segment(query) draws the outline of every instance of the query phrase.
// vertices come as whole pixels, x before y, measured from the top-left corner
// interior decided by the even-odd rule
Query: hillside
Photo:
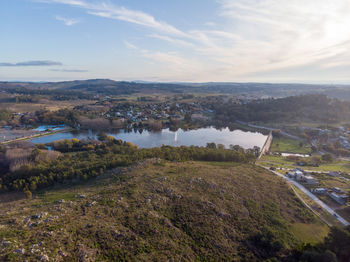
[[[350,85],[323,85],[283,83],[241,83],[229,82],[193,83],[171,83],[132,81],[117,81],[106,79],[90,79],[88,80],[81,80],[57,82],[0,82],[0,89],[10,93],[25,94],[50,94],[67,95],[72,94],[76,95],[82,92],[86,95],[96,94],[105,95],[126,95],[138,93],[152,93],[201,93],[232,94],[237,95],[241,94],[258,97],[284,97],[291,96],[314,93],[321,93],[334,98],[338,98],[342,100],[350,100]]]
[[[189,162],[167,162],[156,159],[149,159],[127,168],[118,168],[84,184],[58,186],[47,191],[40,191],[32,200],[10,199],[13,193],[0,195],[1,200],[0,207],[0,261],[52,261],[151,261],[261,261],[269,258],[287,255],[292,248],[301,243],[306,234],[311,241],[321,241],[327,230],[299,201],[283,181],[268,171],[250,164]],[[294,230],[302,226],[304,231]]]
[[[333,123],[338,123],[342,121],[349,122],[350,120],[350,103],[327,97],[326,95],[320,94],[313,94],[309,95],[295,96],[276,99],[270,99],[255,101],[245,104],[238,104],[230,102],[226,103],[221,103],[214,104],[216,119],[224,121],[233,121],[237,120],[250,121],[256,121],[272,123],[301,123],[299,122],[326,124]]]

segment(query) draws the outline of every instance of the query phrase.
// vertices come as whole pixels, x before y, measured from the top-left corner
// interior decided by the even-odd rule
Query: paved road
[[[315,195],[312,193],[302,185],[299,183],[276,171],[269,170],[272,171],[275,174],[285,179],[287,182],[292,184],[296,186],[297,187],[325,210],[329,213],[341,223],[345,226],[346,226],[350,225],[350,223],[343,218],[338,214],[336,213],[334,209],[333,209],[327,205],[322,201]],[[266,167],[263,168],[270,170]]]

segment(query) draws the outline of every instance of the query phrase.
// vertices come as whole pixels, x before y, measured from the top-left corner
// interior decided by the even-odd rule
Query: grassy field
[[[275,137],[274,136],[272,145],[270,150],[271,152],[290,153],[309,154],[311,153],[311,148],[305,145],[305,143],[299,144],[301,143],[300,141],[285,137]]]
[[[329,230],[328,226],[327,226],[323,223],[306,224],[302,223],[296,223],[291,226],[291,231],[295,237],[296,237],[310,243],[317,243],[323,239],[328,234]]]
[[[315,173],[313,176],[319,180],[321,188],[322,187],[330,188],[334,187],[338,187],[345,191],[345,192],[350,191],[350,180],[341,179],[338,177],[332,177],[328,175],[324,174]],[[347,176],[348,179],[350,176]]]
[[[318,167],[314,167],[308,166],[302,167],[303,169],[315,173],[311,174],[319,181],[319,185],[316,187],[321,187],[330,188],[337,187],[341,189],[347,193],[350,192],[350,162],[343,160],[335,160],[331,163],[326,163],[322,164]],[[280,168],[284,168],[293,169],[296,167],[293,162],[289,161],[286,157],[275,155],[264,155],[259,161],[260,164],[264,166],[272,166]],[[335,208],[339,207],[339,204],[332,200],[328,196],[324,196],[323,199],[326,203]],[[325,174],[330,171],[335,171],[344,172],[341,176],[337,177],[333,177],[327,174]],[[327,172],[325,173],[319,173],[321,172]],[[313,188],[308,186],[306,187]]]
[[[221,260],[240,261],[260,261],[272,256],[264,251],[265,246],[277,240],[286,248],[291,248],[305,241],[320,241],[325,232],[320,222],[298,199],[284,181],[265,169],[252,165],[246,165],[193,162],[178,163],[168,162],[151,163],[146,161],[130,168],[117,169],[95,180],[90,180],[84,184],[59,186],[39,193],[31,200],[11,198],[7,195],[0,195],[0,239],[7,242],[0,248],[0,261],[37,261],[46,256],[54,261],[83,261],[88,258],[92,261],[215,261]],[[259,242],[261,237],[269,242]]]
[[[44,109],[54,111],[56,111],[63,108],[67,108],[71,109],[76,106],[82,105],[89,104],[93,103],[95,101],[87,100],[82,100],[60,101],[53,101],[45,99],[41,99],[38,103],[0,103],[0,109],[5,109],[9,110],[13,112],[34,112],[38,110],[42,110]]]
[[[322,220],[326,222],[327,223],[321,223],[320,225],[323,225],[323,230],[321,230],[320,234],[316,234],[315,236],[309,236],[310,238],[315,237],[315,241],[316,239],[317,241],[320,236],[322,239],[322,235],[327,233],[329,229],[330,228],[326,225],[335,226],[342,226],[342,224],[330,214],[319,206],[317,203],[302,191],[298,188],[294,185],[293,188],[299,196],[300,197],[301,197],[304,202],[312,208],[314,212],[316,212],[319,217],[321,217]],[[316,225],[316,227],[319,226],[319,225]]]
[[[318,167],[308,166],[303,167],[304,169],[314,171],[336,171],[350,173],[350,163],[349,161],[341,160],[334,160],[333,162],[329,163],[321,163]],[[292,168],[296,167],[294,162],[290,161],[285,157],[277,155],[266,155],[261,158],[261,163],[265,163],[266,166],[272,165],[276,167]]]

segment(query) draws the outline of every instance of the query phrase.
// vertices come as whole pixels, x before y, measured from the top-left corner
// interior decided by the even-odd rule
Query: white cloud
[[[266,72],[286,72],[290,69],[289,73],[297,77],[303,75],[302,68],[309,67],[310,77],[317,78],[316,74],[322,70],[327,74],[327,70],[350,65],[350,4],[348,0],[248,0],[218,0],[218,10],[214,11],[210,21],[204,24],[208,30],[197,28],[182,30],[166,22],[158,20],[153,16],[144,12],[117,6],[97,0],[93,2],[81,0],[40,0],[45,2],[66,4],[86,10],[89,14],[106,18],[119,20],[143,26],[152,29],[154,33],[144,33],[149,37],[172,43],[169,47],[164,45],[169,51],[160,51],[143,50],[142,42],[138,48],[125,40],[124,45],[130,49],[138,49],[140,56],[159,64],[159,68],[170,68],[176,77],[181,78],[181,73],[187,79],[193,76],[193,80],[212,81],[233,81],[243,79],[247,77],[261,76]],[[171,71],[165,75],[171,77]],[[172,78],[169,80],[182,80]]]
[[[259,1],[249,0],[240,0],[234,1],[224,0],[220,2],[222,10],[221,15],[230,20],[236,24],[235,34],[238,34],[241,38],[233,48],[227,48],[220,45],[219,52],[222,56],[230,57],[235,60],[241,62],[243,72],[278,69],[286,67],[292,67],[310,64],[318,61],[321,62],[326,58],[332,59],[334,53],[338,53],[341,48],[334,46],[350,39],[350,35],[348,29],[350,26],[350,17],[342,9],[347,6],[347,1],[343,0],[332,0],[334,1],[320,0],[305,1],[299,0],[283,1],[263,0]]]
[[[63,22],[66,26],[71,26],[80,22],[78,19],[70,18],[65,18],[60,16],[56,16],[56,20]]]
[[[147,50],[143,50],[142,56],[161,65],[159,78],[163,81],[165,81],[168,79],[184,81],[190,81],[194,79],[200,77],[207,72],[206,65],[202,64],[198,60],[184,57],[179,54],[175,52],[157,52],[159,51],[154,52]]]
[[[182,36],[186,36],[183,32],[179,30],[175,27],[167,23],[162,21],[156,20],[153,16],[141,11],[133,10],[127,8],[114,5],[109,3],[101,2],[95,2],[95,3],[79,0],[38,0],[46,3],[53,3],[64,4],[85,9],[89,14],[106,18],[120,20],[132,23],[151,28],[158,31],[169,34],[173,35]]]
[[[196,46],[192,43],[185,40],[180,39],[171,37],[164,35],[155,34],[151,34],[150,37],[158,39],[169,42],[174,44],[183,46],[188,47],[194,47]]]
[[[138,50],[138,47],[137,47],[133,44],[125,40],[124,42],[125,46],[129,49]]]

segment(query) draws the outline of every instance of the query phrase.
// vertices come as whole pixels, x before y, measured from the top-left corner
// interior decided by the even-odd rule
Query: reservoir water
[[[238,130],[231,131],[227,128],[220,129],[216,129],[213,127],[208,127],[192,130],[184,130],[180,129],[175,132],[168,129],[164,129],[158,132],[142,131],[143,132],[137,131],[128,132],[121,130],[118,132],[109,133],[107,134],[113,136],[117,139],[130,142],[143,148],[147,148],[158,147],[163,145],[178,146],[192,146],[190,145],[199,146],[205,146],[209,143],[213,142],[217,144],[223,144],[227,149],[231,145],[239,145],[245,149],[252,148],[255,146],[262,148],[267,138],[267,136],[257,132],[249,132]],[[29,140],[36,144],[42,143],[44,144],[59,140],[76,138],[79,139],[96,139],[97,134],[90,131],[73,131],[75,132],[58,133]]]

